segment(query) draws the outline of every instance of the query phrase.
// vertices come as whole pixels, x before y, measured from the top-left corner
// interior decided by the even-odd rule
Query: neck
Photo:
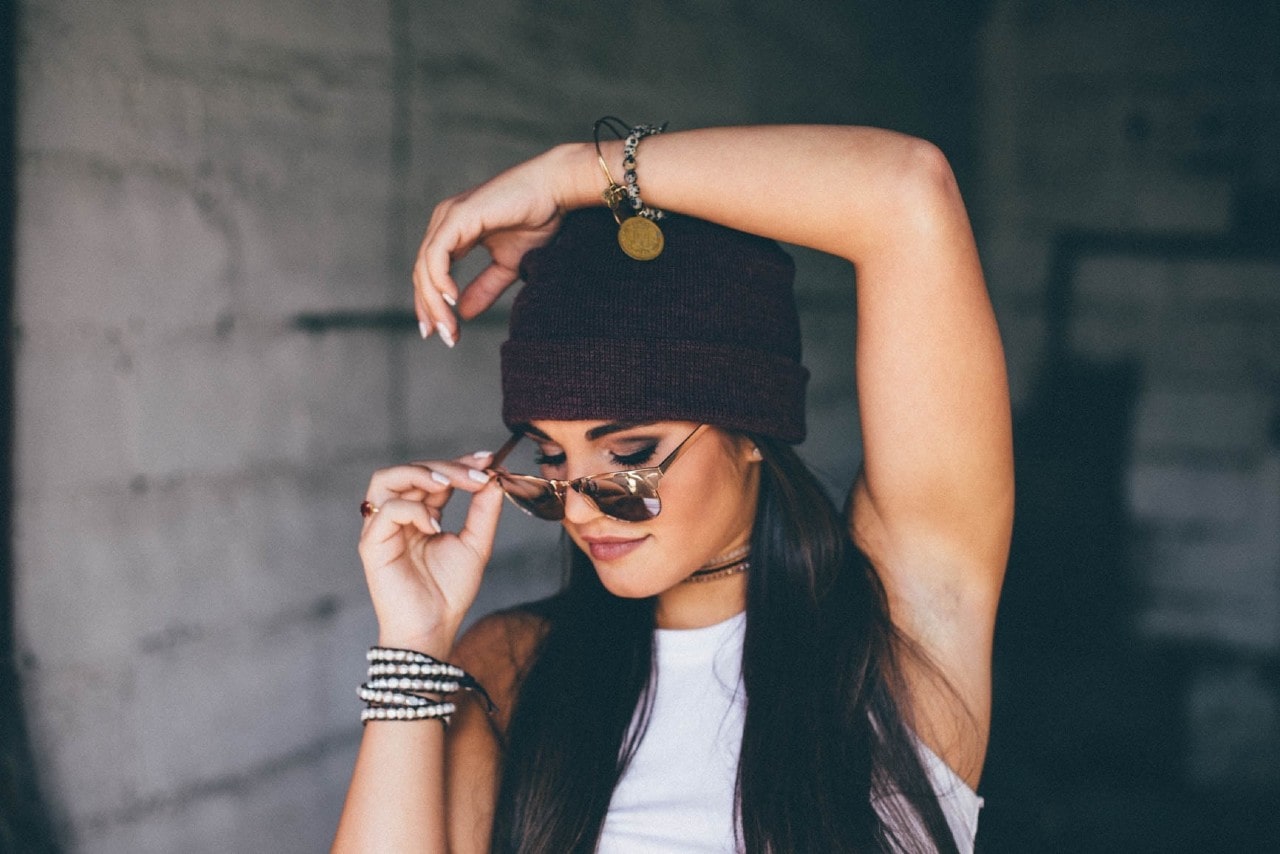
[[[748,566],[748,546],[742,545],[713,559],[683,582],[659,595],[655,616],[658,628],[681,629],[700,628],[718,623],[744,610],[746,601],[746,570]]]

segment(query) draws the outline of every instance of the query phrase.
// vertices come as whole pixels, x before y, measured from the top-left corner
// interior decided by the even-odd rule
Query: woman
[[[379,623],[379,643],[459,664],[490,691],[497,711],[463,701],[448,731],[431,721],[374,720],[367,725],[335,845],[338,850],[510,851],[971,851],[989,722],[992,630],[1009,541],[1013,502],[1009,410],[1001,346],[964,207],[949,167],[934,146],[894,133],[866,128],[752,127],[651,135],[625,163],[623,144],[559,146],[436,207],[413,272],[421,328],[453,345],[463,320],[482,312],[524,272],[503,357],[505,421],[540,450],[545,484],[512,477],[488,454],[388,468],[372,476],[360,551]],[[761,237],[804,245],[849,259],[857,270],[856,372],[864,462],[843,514],[835,509],[789,447],[803,435],[803,372],[786,256]],[[571,577],[563,595],[487,618],[456,640],[488,560],[504,491],[546,518],[559,518],[571,542]],[[601,189],[622,173],[639,178],[645,210],[665,210],[666,248],[651,262],[627,259],[612,240],[618,228],[601,208]],[[450,278],[450,265],[480,244],[493,260],[465,290]],[[440,531],[440,510],[457,490],[472,494],[465,524],[457,533]],[[640,504],[624,500],[640,476],[597,474],[654,467]]]

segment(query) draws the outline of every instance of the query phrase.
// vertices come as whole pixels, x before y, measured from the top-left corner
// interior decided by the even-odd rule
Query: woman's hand
[[[458,338],[458,326],[449,304],[456,304],[459,316],[467,320],[483,312],[518,278],[518,265],[525,252],[548,243],[558,229],[563,212],[579,204],[577,183],[582,169],[582,146],[560,146],[507,170],[473,189],[440,202],[434,210],[414,266],[415,308],[425,336],[437,331],[450,347]],[[450,274],[451,265],[480,244],[489,252],[491,263],[462,290]]]
[[[372,477],[365,499],[377,509],[365,520],[358,548],[378,620],[380,645],[413,649],[441,658],[448,656],[458,630],[477,593],[485,567],[491,555],[503,494],[482,469],[491,457],[486,453],[448,461],[419,462],[380,470]],[[441,531],[440,514],[456,488],[473,494],[464,527],[457,534]]]

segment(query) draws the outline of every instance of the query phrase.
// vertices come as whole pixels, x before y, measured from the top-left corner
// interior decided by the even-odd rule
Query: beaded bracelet
[[[360,698],[370,705],[407,706],[421,707],[432,704],[433,700],[413,694],[402,693],[397,691],[376,690],[376,686],[366,683],[361,685],[358,693]]]
[[[666,215],[663,211],[646,206],[641,199],[636,170],[636,157],[640,141],[649,136],[661,133],[667,128],[665,123],[661,126],[639,125],[632,128],[624,143],[623,154],[624,180],[631,207],[635,214],[655,221],[661,219]]]
[[[619,225],[618,242],[623,251],[631,258],[642,261],[653,260],[663,251],[665,240],[657,221],[665,217],[665,212],[645,205],[641,199],[636,170],[636,157],[640,141],[647,136],[663,132],[667,125],[639,125],[630,127],[620,119],[606,115],[594,123],[593,132],[598,161],[607,181],[607,186],[602,195]],[[601,127],[606,127],[623,141],[624,185],[615,182],[600,149],[599,135]],[[623,216],[623,199],[631,211]]]
[[[366,685],[371,688],[382,690],[405,690],[422,691],[446,694],[451,694],[461,690],[462,686],[458,681],[393,677],[391,678],[370,678]]]
[[[367,704],[361,715],[362,724],[372,720],[439,720],[447,727],[458,707],[448,698],[460,691],[470,692],[483,702],[487,715],[495,712],[496,708],[481,684],[461,668],[417,651],[374,646],[367,652],[368,680],[358,688],[358,696]]]
[[[363,710],[361,714],[361,722],[366,723],[372,720],[415,720],[432,719],[439,720],[447,727],[452,715],[456,713],[457,709],[453,703],[445,702],[427,706],[411,707],[390,707],[386,706],[370,707]]]

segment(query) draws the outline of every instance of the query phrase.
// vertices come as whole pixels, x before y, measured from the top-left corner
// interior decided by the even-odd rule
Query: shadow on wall
[[[54,851],[52,830],[38,792],[34,762],[28,744],[13,645],[13,621],[12,546],[14,377],[11,332],[13,328],[15,194],[16,179],[15,134],[16,98],[16,2],[0,0],[0,322],[4,325],[0,337],[0,539],[0,750],[0,851],[21,851],[35,854]]]
[[[1245,239],[1140,238],[1113,234],[1065,234],[1059,241],[1048,293],[1049,349],[1032,394],[1014,424],[1019,489],[1012,555],[997,631],[996,696],[980,839],[986,852],[1188,852],[1280,850],[1280,627],[1280,443],[1275,420],[1280,414],[1280,292],[1280,248]],[[1124,311],[1085,292],[1095,287],[1126,296]],[[1147,272],[1143,288],[1130,275]]]

